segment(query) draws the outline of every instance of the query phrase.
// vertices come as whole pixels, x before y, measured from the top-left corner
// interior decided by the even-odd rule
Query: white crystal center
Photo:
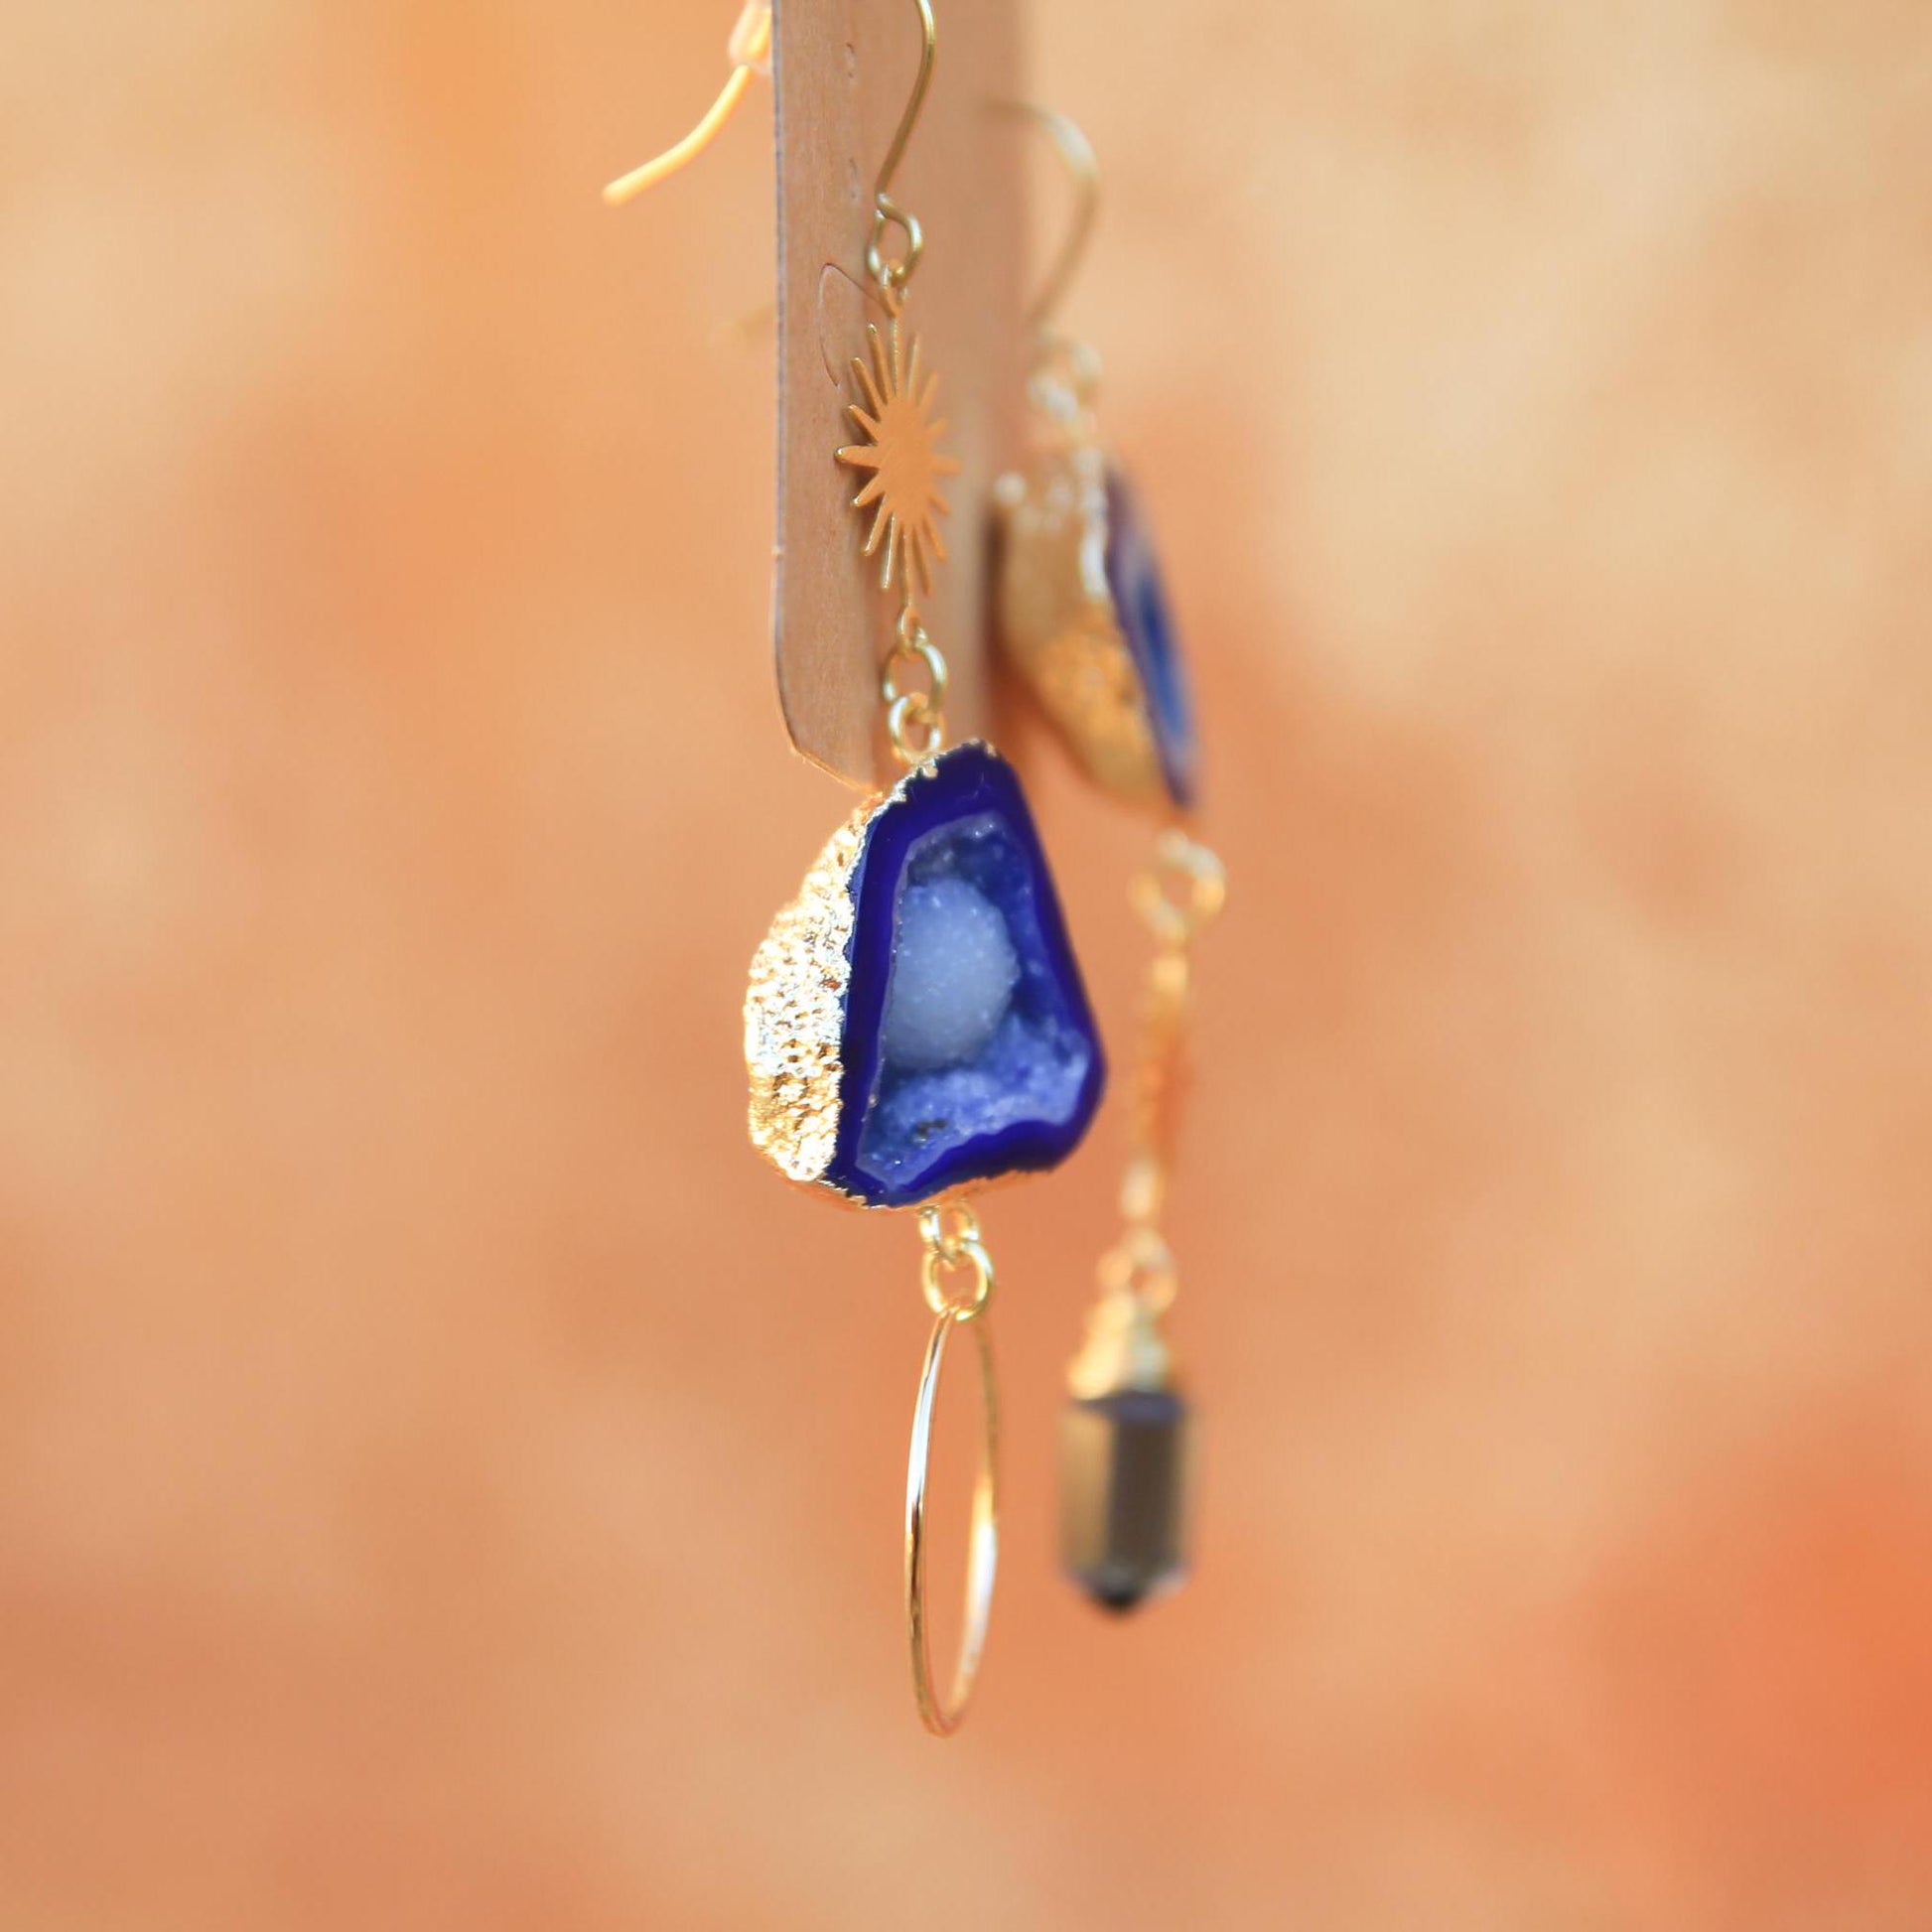
[[[931,1071],[972,1060],[989,1041],[1005,1016],[1021,971],[1002,913],[984,895],[960,878],[942,878],[906,889],[900,905],[882,1032],[882,1051],[887,1064],[904,1071]]]

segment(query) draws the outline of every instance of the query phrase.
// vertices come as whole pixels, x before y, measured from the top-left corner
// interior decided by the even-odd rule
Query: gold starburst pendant
[[[937,373],[926,376],[922,389],[918,339],[903,337],[897,317],[884,329],[868,326],[872,364],[856,356],[851,366],[863,400],[848,405],[847,412],[869,440],[837,451],[838,461],[872,474],[852,501],[856,508],[874,507],[874,516],[863,549],[868,558],[882,551],[881,588],[892,589],[897,566],[901,589],[910,592],[914,577],[921,593],[930,594],[932,561],[947,556],[936,519],[950,510],[938,487],[938,479],[959,473],[960,464],[937,449],[946,421],[930,416],[938,385]]]

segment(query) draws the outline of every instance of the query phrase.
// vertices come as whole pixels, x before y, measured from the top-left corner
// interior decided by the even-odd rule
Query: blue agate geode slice
[[[1109,465],[1106,476],[1106,534],[1104,568],[1118,622],[1139,677],[1155,748],[1169,795],[1177,806],[1193,804],[1196,784],[1197,746],[1191,701],[1183,662],[1145,518],[1136,495],[1119,469]]]
[[[1047,865],[1015,772],[991,748],[971,740],[923,764],[833,836],[794,902],[780,913],[755,960],[746,1016],[752,1138],[786,1173],[870,1206],[912,1206],[966,1185],[1056,1165],[1080,1143],[1104,1088],[1104,1057]]]
[[[1167,812],[1190,810],[1196,799],[1198,749],[1185,665],[1143,513],[1127,481],[1096,444],[1044,449],[1024,469],[1001,478],[994,488],[999,524],[996,594],[999,634],[1006,654],[1091,776],[1119,796]]]

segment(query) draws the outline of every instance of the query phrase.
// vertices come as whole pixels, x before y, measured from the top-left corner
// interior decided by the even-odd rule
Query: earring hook
[[[1086,252],[1099,209],[1100,178],[1096,156],[1083,130],[1067,115],[1032,102],[1014,100],[990,102],[991,111],[1031,120],[1046,134],[1071,176],[1077,198],[1073,217],[1040,291],[1027,312],[1026,325],[1041,335],[1062,301]]]
[[[707,148],[739,104],[755,72],[769,73],[772,19],[770,0],[748,0],[727,44],[734,69],[716,99],[689,134],[651,160],[606,185],[602,197],[609,206],[618,207],[681,169]]]
[[[911,91],[876,179],[873,221],[866,263],[889,305],[894,307],[923,253],[924,239],[921,222],[892,197],[890,188],[922,112],[936,58],[936,23],[931,0],[913,0],[921,28],[921,53]],[[708,147],[740,102],[755,72],[769,72],[772,35],[772,0],[748,0],[727,46],[734,69],[709,109],[686,136],[658,156],[606,185],[602,195],[608,206],[620,206],[680,170]],[[886,235],[897,225],[905,236],[904,254],[892,258],[885,253]]]
[[[866,256],[868,268],[890,306],[894,306],[922,255],[924,240],[921,222],[893,198],[889,189],[922,111],[936,59],[936,24],[931,0],[913,0],[923,33],[919,64],[908,100],[876,179],[872,229]],[[899,259],[889,258],[884,251],[885,236],[895,224],[905,234],[905,252]]]

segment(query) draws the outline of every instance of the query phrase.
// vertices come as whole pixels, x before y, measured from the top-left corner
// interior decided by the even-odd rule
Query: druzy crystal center
[[[887,1066],[904,1071],[929,1071],[970,1062],[984,1050],[1008,1011],[1021,969],[1004,920],[992,901],[961,878],[945,877],[907,889],[899,910],[898,933],[888,990],[881,1047]]]

